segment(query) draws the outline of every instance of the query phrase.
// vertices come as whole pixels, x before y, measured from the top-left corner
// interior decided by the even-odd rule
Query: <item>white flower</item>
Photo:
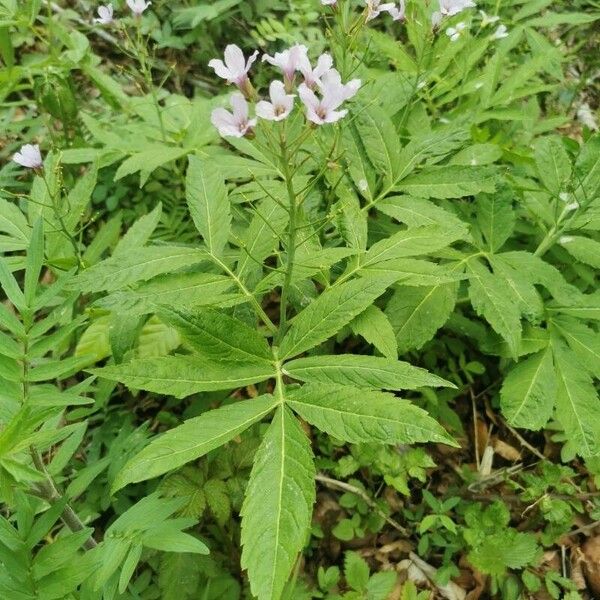
[[[271,102],[262,100],[256,104],[256,115],[263,119],[275,121],[280,121],[286,118],[290,113],[293,107],[295,95],[286,94],[284,82],[279,81],[274,81],[270,83],[269,91]]]
[[[492,36],[492,39],[502,39],[508,37],[508,32],[507,28],[504,24],[500,24]]]
[[[105,25],[110,25],[113,21],[113,16],[114,10],[112,4],[108,4],[99,6],[97,10],[98,18],[94,18],[94,23]]]
[[[327,6],[334,6],[337,4],[337,0],[321,0],[321,4]]]
[[[144,11],[151,5],[150,1],[146,2],[145,0],[126,0],[127,5],[131,10],[137,17],[141,16]]]
[[[378,16],[383,12],[388,12],[394,20],[400,20],[404,18],[405,14],[405,0],[400,0],[399,6],[397,8],[393,2],[381,4],[381,0],[365,0],[367,8],[367,13],[366,22],[370,21]]]
[[[322,76],[332,69],[333,65],[333,60],[330,54],[324,53],[319,56],[315,68],[313,69],[309,60],[306,56],[300,60],[299,69],[304,78],[304,82],[308,87],[313,88],[319,83]]]
[[[460,37],[462,32],[466,27],[465,23],[461,22],[457,23],[455,27],[450,27],[446,29],[446,34],[451,38],[449,39],[453,42],[457,41]]]
[[[488,15],[485,11],[481,10],[479,10],[479,12],[481,16],[481,27],[485,27],[490,24],[492,24],[498,21],[499,21],[500,17],[498,16]]]
[[[225,62],[219,59],[213,59],[209,61],[208,66],[214,69],[215,73],[220,77],[238,86],[247,98],[252,96],[253,90],[247,74],[258,55],[258,51],[256,51],[246,60],[242,51],[236,44],[231,44],[226,47],[224,54]]]
[[[319,85],[320,92],[322,97],[319,99],[314,92],[306,84],[302,83],[298,90],[300,98],[306,108],[306,116],[309,121],[319,125],[336,122],[347,114],[347,109],[337,110],[342,103],[356,94],[361,84],[360,80],[356,79],[351,81],[346,84],[342,84],[340,75],[334,68],[323,76]]]
[[[565,210],[569,212],[573,211],[578,209],[580,205],[579,204],[577,201],[573,201],[565,206]]]
[[[579,121],[593,131],[598,131],[599,127],[598,123],[588,103],[584,103],[580,105],[577,111],[577,117]]]
[[[307,55],[308,50],[305,45],[297,44],[282,52],[278,52],[273,56],[266,54],[262,55],[262,60],[281,69],[284,76],[284,80],[286,88],[289,92],[293,83],[295,72],[300,69],[300,66],[308,60]]]
[[[218,130],[221,136],[242,137],[252,129],[256,124],[256,119],[249,119],[248,110],[248,104],[241,92],[236,92],[231,95],[230,102],[233,109],[233,113],[223,108],[216,108],[211,115],[211,122]]]
[[[43,163],[40,150],[39,145],[26,144],[21,147],[20,151],[14,154],[13,161],[22,166],[28,168],[32,168],[34,169],[42,167]]]
[[[476,3],[471,0],[439,0],[440,14],[444,16],[452,16],[457,14],[468,8],[476,7]]]

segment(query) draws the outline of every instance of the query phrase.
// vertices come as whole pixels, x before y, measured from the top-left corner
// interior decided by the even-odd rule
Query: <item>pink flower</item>
[[[248,104],[242,93],[236,92],[231,95],[230,103],[233,109],[233,113],[223,108],[216,108],[211,115],[211,122],[218,130],[221,136],[242,137],[252,129],[256,124],[256,119],[249,119],[248,108]]]
[[[274,81],[270,83],[269,91],[271,102],[263,101],[258,102],[256,106],[256,112],[257,116],[263,119],[275,121],[280,121],[286,118],[290,113],[293,108],[294,100],[295,95],[286,94],[285,87],[282,81]]]
[[[457,14],[468,8],[476,7],[476,3],[471,0],[439,0],[440,11],[441,15],[446,16],[452,16]]]
[[[253,90],[248,77],[248,73],[258,54],[257,50],[246,60],[242,51],[236,44],[231,44],[226,47],[224,54],[225,63],[219,59],[213,59],[208,63],[209,67],[213,68],[216,74],[230,83],[237,85],[247,98],[252,96]]]
[[[105,25],[110,25],[113,21],[113,14],[114,10],[112,4],[108,4],[99,6],[97,10],[98,18],[94,18],[94,23]]]
[[[129,7],[136,17],[140,17],[145,10],[151,5],[150,1],[146,2],[145,0],[126,0],[127,6]]]
[[[43,163],[40,150],[39,145],[26,144],[21,147],[20,151],[14,154],[13,161],[22,166],[28,168],[36,169],[42,167]]]
[[[319,83],[321,77],[331,70],[333,65],[333,61],[332,56],[326,53],[319,56],[315,68],[313,69],[307,56],[302,58],[299,69],[304,78],[304,82],[308,87],[313,88]]]
[[[405,0],[400,0],[399,7],[396,7],[393,2],[381,4],[381,0],[366,0],[367,12],[366,22],[370,21],[378,16],[383,12],[388,12],[394,20],[400,20],[404,18],[405,14]]]
[[[303,45],[297,44],[287,49],[272,56],[264,54],[262,60],[281,69],[283,73],[285,86],[289,92],[293,84],[295,73],[307,59],[307,47]]]
[[[306,108],[306,116],[309,121],[319,125],[336,122],[347,114],[347,109],[337,110],[343,102],[354,96],[360,87],[361,83],[358,79],[353,80],[346,84],[342,84],[340,75],[334,68],[323,76],[319,86],[322,98],[320,100],[314,92],[303,82],[298,89],[300,98]]]

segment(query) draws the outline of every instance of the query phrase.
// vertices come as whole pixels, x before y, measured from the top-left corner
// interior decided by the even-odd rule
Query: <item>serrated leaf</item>
[[[175,327],[196,352],[212,360],[223,360],[235,362],[273,362],[273,356],[265,338],[243,322],[220,311],[209,309],[194,311],[172,309],[164,307],[160,312],[161,317],[167,322]]]
[[[578,358],[572,351],[554,340],[552,344],[558,383],[558,389],[556,401],[556,417],[564,429],[569,442],[580,456],[585,457],[597,455],[600,451],[600,400],[590,377],[585,370],[581,369]]]
[[[160,201],[155,208],[149,213],[141,217],[130,227],[125,235],[120,239],[113,252],[112,256],[124,256],[133,249],[144,246],[154,231],[158,224],[162,213],[162,206]]]
[[[323,342],[336,333],[370,305],[384,292],[390,283],[390,278],[359,278],[332,287],[324,292],[306,308],[296,316],[280,347],[280,359],[289,358],[297,355]]]
[[[497,252],[503,245],[512,233],[514,228],[516,219],[515,214],[512,208],[511,191],[506,191],[503,193],[497,193],[492,195],[482,194],[477,197],[477,221],[488,245],[489,251],[493,253]]]
[[[275,376],[274,367],[268,364],[242,364],[226,362],[213,362],[197,356],[179,355],[154,358],[133,360],[127,363],[91,370],[91,372],[99,377],[123,383],[129,387],[182,398],[198,392],[233,389],[268,379]]]
[[[284,372],[292,377],[301,381],[354,386],[359,388],[396,390],[409,389],[416,389],[427,386],[438,387],[455,387],[453,384],[422,369],[403,361],[396,361],[370,356],[342,354],[343,355],[320,355],[293,360],[284,364]]]
[[[255,457],[242,510],[242,567],[248,571],[252,593],[260,600],[279,600],[298,554],[305,542],[312,514],[312,507],[315,499],[314,468],[313,457],[309,442],[297,419],[284,407],[279,407]]]
[[[399,444],[432,441],[455,445],[454,441],[445,431],[426,411],[388,393],[358,389],[346,386],[323,384],[306,384],[300,388],[287,393],[287,404],[304,419],[319,429],[341,440],[352,443],[366,443]]]
[[[575,236],[570,235],[564,236],[560,239],[560,245],[564,248],[576,259],[595,268],[600,268],[600,242],[583,236]]]
[[[347,583],[353,590],[361,592],[365,590],[369,580],[370,571],[368,565],[364,559],[356,552],[349,551],[345,553],[344,566],[344,575]]]
[[[133,250],[125,256],[115,256],[96,264],[79,274],[70,286],[86,293],[116,290],[127,285],[140,281],[145,281],[163,273],[170,272],[205,261],[207,257],[206,250],[175,246],[150,246]]]
[[[548,191],[556,197],[568,186],[571,175],[571,162],[563,144],[561,140],[558,136],[550,136],[541,138],[536,142],[534,156],[538,174],[542,182]]]
[[[545,426],[552,415],[557,391],[557,384],[551,349],[546,349],[531,356],[515,365],[505,378],[500,392],[501,406],[503,413],[511,425],[532,430],[538,430]]]
[[[370,344],[371,344],[384,356],[391,359],[397,359],[398,355],[397,344],[395,337],[394,331],[389,320],[382,310],[375,305],[371,305],[364,311],[358,315],[351,321],[349,325],[355,335],[360,335]]]
[[[270,395],[264,395],[250,400],[237,402],[208,412],[188,420],[183,424],[155,439],[140,452],[127,462],[116,478],[113,484],[113,492],[128,484],[146,480],[178,468],[183,465],[202,456],[227,442],[269,413],[276,405],[276,399]]]
[[[459,198],[485,192],[492,193],[495,189],[495,169],[487,167],[467,167],[455,165],[429,167],[416,174],[410,175],[399,183],[396,189],[417,197],[426,198]]]
[[[600,334],[578,320],[565,316],[552,318],[552,326],[557,329],[578,357],[587,370],[595,377],[600,379]]]
[[[197,229],[201,234],[210,253],[216,256],[221,255],[228,240],[231,222],[229,199],[223,178],[218,169],[196,156],[190,156],[188,169],[186,177],[186,197],[189,210]]]
[[[397,286],[393,296],[388,303],[385,312],[393,326],[398,344],[398,349],[401,354],[413,348],[420,348],[435,335],[436,331],[446,323],[455,306],[457,293],[457,283],[446,283],[429,287],[411,287]]]
[[[426,260],[406,258],[399,258],[380,262],[361,268],[358,274],[377,275],[396,275],[395,279],[397,283],[407,286],[435,286],[441,284],[455,282],[467,278],[464,274],[452,270],[445,265],[440,265]]]
[[[471,275],[469,289],[469,296],[474,309],[478,315],[483,317],[491,326],[507,343],[513,356],[517,356],[522,331],[519,309],[508,290],[505,282],[502,278],[491,274],[484,266],[472,260],[469,264]]]

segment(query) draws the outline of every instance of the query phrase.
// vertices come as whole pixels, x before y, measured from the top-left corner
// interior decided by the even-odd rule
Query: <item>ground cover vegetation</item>
[[[385,3],[377,0],[117,1],[103,6],[88,0],[0,0],[0,503],[0,598],[11,600],[295,600],[548,599],[600,598],[600,288],[599,3],[591,0],[410,0]]]

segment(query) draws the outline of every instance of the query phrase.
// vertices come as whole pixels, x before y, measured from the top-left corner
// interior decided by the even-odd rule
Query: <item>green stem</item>
[[[287,309],[288,301],[293,275],[293,271],[296,248],[297,224],[297,198],[293,186],[292,176],[290,170],[289,160],[290,158],[284,135],[282,133],[281,142],[281,165],[284,176],[289,203],[289,210],[288,235],[286,259],[285,275],[281,293],[280,306],[280,319],[278,332],[276,342],[279,343],[285,334],[287,326]]]

